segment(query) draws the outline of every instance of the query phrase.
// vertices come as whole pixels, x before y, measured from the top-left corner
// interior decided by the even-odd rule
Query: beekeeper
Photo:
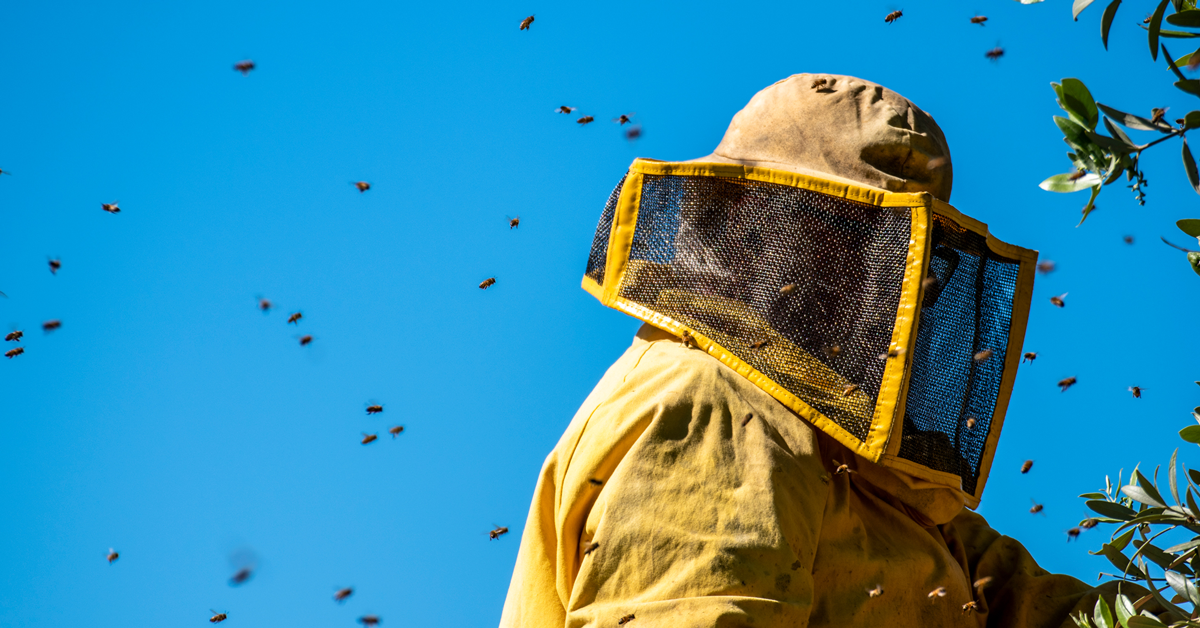
[[[737,115],[713,155],[687,162],[635,161],[610,198],[602,214],[583,283],[601,302],[647,323],[580,408],[541,470],[501,621],[504,628],[616,627],[787,627],[1074,626],[1068,615],[1093,606],[1099,591],[1073,578],[1044,572],[1020,543],[991,529],[975,509],[984,489],[1021,353],[1037,253],[998,241],[985,226],[949,206],[953,170],[946,140],[931,116],[883,86],[847,76],[799,74],[765,88]]]

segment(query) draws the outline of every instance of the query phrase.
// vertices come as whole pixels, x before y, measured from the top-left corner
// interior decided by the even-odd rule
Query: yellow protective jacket
[[[868,463],[817,430],[733,370],[663,331],[645,325],[628,351],[609,370],[585,402],[545,463],[538,481],[501,621],[502,628],[616,627],[622,618],[633,615],[626,628],[752,626],[756,628],[989,626],[1015,628],[1075,626],[1068,615],[1092,608],[1099,591],[1071,577],[1046,573],[1017,541],[993,531],[982,517],[964,508],[962,493]],[[971,583],[987,576],[992,581],[976,596]],[[929,595],[943,587],[945,596]]]

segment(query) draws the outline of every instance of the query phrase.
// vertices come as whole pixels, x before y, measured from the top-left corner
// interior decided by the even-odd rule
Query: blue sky
[[[1065,532],[1086,513],[1076,494],[1102,486],[1105,473],[1166,461],[1200,396],[1192,339],[1200,280],[1158,235],[1182,241],[1173,220],[1200,216],[1173,143],[1148,151],[1143,161],[1151,182],[1145,208],[1119,185],[1106,190],[1084,228],[1075,228],[1084,195],[1053,195],[1036,188],[1043,177],[1068,170],[1049,82],[1071,75],[1085,80],[1101,102],[1145,115],[1156,105],[1180,114],[1195,106],[1147,56],[1139,5],[1122,7],[1106,54],[1100,46],[1096,6],[1074,24],[1066,0],[1026,6],[1009,1],[905,3],[903,19],[886,25],[887,1],[835,9],[835,3],[653,3],[600,6],[537,2],[391,3],[15,3],[0,24],[0,170],[4,241],[0,254],[0,324],[26,330],[26,355],[0,363],[0,498],[1,503],[0,626],[203,625],[210,609],[229,612],[231,625],[351,625],[362,613],[380,614],[388,624],[475,626],[497,622],[538,469],[581,401],[628,343],[639,323],[602,307],[578,287],[594,228],[608,193],[635,156],[682,160],[710,153],[733,114],[759,89],[794,72],[847,73],[888,85],[934,115],[950,141],[955,167],[954,204],[1006,240],[1040,250],[1059,270],[1038,279],[1026,346],[1041,357],[1021,370],[982,510],[995,527],[1025,543],[1046,568],[1092,580],[1108,563],[1085,552],[1101,543],[1095,531],[1068,545]],[[228,586],[232,556],[248,549],[257,557],[257,574],[240,589]],[[645,134],[632,144],[609,119],[633,111]],[[597,118],[586,128],[551,110],[565,103]],[[341,607],[330,598],[343,585],[357,590]],[[246,57],[259,65],[248,77],[231,68]],[[485,535],[495,523],[513,530],[497,542]],[[278,306],[266,316],[255,308],[260,294]],[[63,328],[45,336],[37,326],[61,318]],[[1077,376],[1078,386],[1061,394],[1054,382]],[[999,44],[1007,53],[995,64],[982,55]],[[1031,498],[1046,505],[1045,517],[1028,514]],[[1067,308],[1051,307],[1047,297],[1065,292]],[[51,276],[47,256],[62,257],[62,271]],[[384,414],[367,417],[368,401],[385,404]],[[98,204],[115,200],[123,212],[107,215]],[[968,24],[975,12],[991,17],[985,28]],[[103,559],[110,546],[123,556],[111,567]],[[407,431],[395,441],[385,431],[399,422]],[[490,275],[499,282],[485,293],[475,286]],[[516,27],[531,12],[537,20],[526,33]],[[1029,476],[1018,473],[1026,457],[1037,461]],[[298,326],[284,323],[295,309],[305,314]],[[363,448],[362,431],[384,436]],[[1138,401],[1125,388],[1145,387]]]

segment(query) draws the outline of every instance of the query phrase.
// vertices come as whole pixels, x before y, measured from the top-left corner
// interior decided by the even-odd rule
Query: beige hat
[[[827,74],[795,74],[762,90],[734,117],[717,149],[710,156],[690,161],[732,163],[784,170],[848,183],[863,184],[891,192],[927,192],[948,203],[952,185],[950,154],[944,135],[932,117],[895,92],[871,82],[852,77]]]

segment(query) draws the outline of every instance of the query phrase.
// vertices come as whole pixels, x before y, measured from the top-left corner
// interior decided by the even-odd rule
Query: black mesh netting
[[[930,271],[913,357],[900,456],[933,469],[960,475],[965,492],[974,495],[982,458],[1000,388],[1009,335],[1019,262],[996,254],[987,247],[985,237],[966,230],[943,216],[935,216]],[[979,353],[991,350],[990,358],[975,360]]]
[[[782,185],[731,178],[646,175],[644,179],[629,265],[619,290],[620,296],[677,320],[721,345],[860,439],[865,440],[881,382],[897,313],[910,235],[911,209],[887,209]],[[597,235],[597,247],[608,241]]]
[[[589,277],[599,284],[603,285],[607,255],[608,243],[617,204],[627,175],[625,175],[610,194],[599,221],[585,272],[585,276]]]

